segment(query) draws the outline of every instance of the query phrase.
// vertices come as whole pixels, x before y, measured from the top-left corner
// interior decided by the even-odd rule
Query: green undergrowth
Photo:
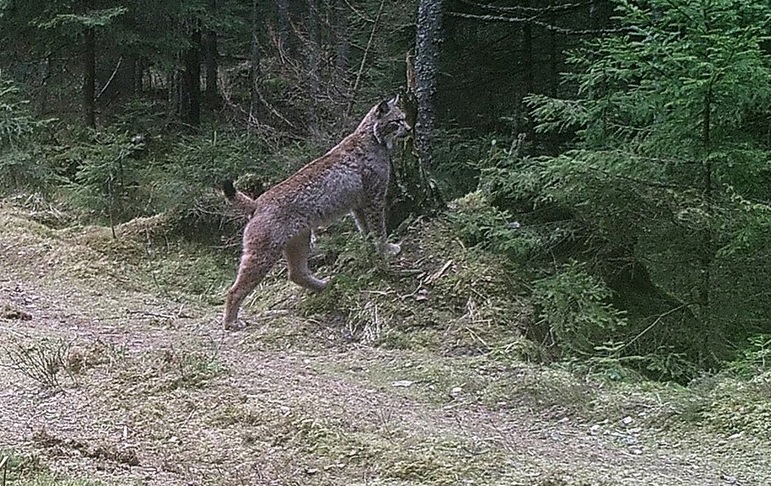
[[[309,406],[267,408],[256,402],[231,405],[214,418],[214,425],[235,427],[244,443],[258,451],[270,448],[280,451],[293,451],[292,461],[297,469],[313,477],[318,484],[326,484],[343,475],[372,474],[375,470],[379,479],[385,481],[414,481],[419,484],[453,485],[461,478],[482,481],[498,478],[505,473],[504,459],[499,450],[477,443],[465,435],[449,431],[417,429],[404,422],[401,411],[387,407],[381,408],[377,414],[364,417],[353,417],[349,414],[340,415]],[[502,464],[499,468],[490,467],[494,463]]]
[[[754,349],[718,375],[705,375],[685,386],[648,381],[616,363],[568,362],[543,363],[554,358],[544,346],[525,337],[534,314],[526,272],[493,253],[463,243],[450,220],[441,215],[434,219],[412,221],[394,236],[402,245],[402,253],[386,262],[373,251],[373,243],[361,237],[347,219],[319,232],[310,267],[321,277],[332,277],[332,285],[317,295],[287,282],[285,267],[279,264],[245,302],[241,314],[251,325],[243,337],[244,350],[270,351],[294,349],[322,353],[327,349],[343,350],[370,349],[374,352],[395,353],[398,359],[368,363],[363,372],[344,364],[329,371],[437,404],[477,404],[492,408],[525,407],[610,425],[626,418],[656,427],[704,426],[719,433],[767,435],[771,409],[771,381],[767,365],[767,340],[757,342]],[[114,228],[95,226],[68,226],[62,229],[48,220],[63,221],[68,217],[47,218],[12,200],[0,203],[0,262],[11,273],[43,278],[44,283],[96,288],[105,293],[115,289],[143,292],[183,303],[194,303],[215,326],[224,292],[234,278],[238,260],[237,246],[216,247],[176,236],[166,215],[136,219]],[[147,382],[157,389],[198,388],[229,373],[214,347],[208,345],[188,355],[171,348],[149,359]],[[410,382],[406,387],[393,386],[393,382]]]
[[[103,486],[102,482],[76,479],[69,479],[53,473],[43,464],[37,456],[29,454],[20,453],[16,451],[7,449],[0,449],[0,477],[3,485],[14,486]]]
[[[323,262],[332,262],[319,268],[320,274],[333,276],[330,288],[321,293],[307,296],[298,306],[298,312],[307,318],[324,319],[336,316],[346,328],[351,341],[392,349],[417,349],[437,351],[444,355],[475,355],[492,352],[517,354],[528,347],[519,345],[529,311],[516,271],[494,257],[465,247],[455,236],[447,222],[441,217],[432,220],[417,220],[400,232],[401,254],[386,262],[373,251],[373,243],[350,231],[328,231],[321,236],[318,251]]]

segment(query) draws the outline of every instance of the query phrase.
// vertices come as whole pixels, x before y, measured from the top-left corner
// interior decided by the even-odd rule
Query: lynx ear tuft
[[[389,101],[385,100],[378,105],[377,109],[377,113],[378,117],[381,117],[390,111]]]
[[[392,101],[391,100],[391,105],[394,106],[398,106],[401,100],[400,96],[402,95],[399,93],[398,92]]]

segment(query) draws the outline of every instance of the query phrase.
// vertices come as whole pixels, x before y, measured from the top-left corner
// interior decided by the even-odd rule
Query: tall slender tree
[[[204,99],[207,105],[213,106],[217,103],[218,95],[217,83],[218,73],[218,36],[217,32],[213,26],[209,25],[204,32],[203,42],[205,73],[205,83]],[[207,8],[209,20],[217,15],[217,0],[208,0]]]
[[[252,4],[250,29],[251,33],[250,54],[250,104],[249,117],[252,122],[260,120],[260,107],[261,103],[260,96],[260,78],[261,70],[260,65],[261,61],[259,40],[261,19],[258,0],[253,0]]]
[[[201,78],[200,74],[201,62],[201,45],[202,37],[200,20],[193,18],[183,22],[183,27],[186,31],[188,36],[188,45],[182,53],[182,69],[179,75],[180,81],[178,85],[178,112],[183,123],[192,126],[198,126],[200,122],[201,106]]]
[[[83,53],[83,82],[82,86],[83,106],[83,113],[85,125],[92,128],[96,128],[95,101],[96,71],[96,31],[94,25],[85,25],[84,30]],[[86,0],[85,8],[89,10],[93,8],[93,0]]]
[[[432,140],[436,122],[436,117],[434,103],[439,67],[439,47],[442,40],[442,0],[420,0],[418,8],[417,25],[415,47],[415,74],[416,84],[417,118],[415,129],[415,145],[420,162],[425,168],[433,167],[432,146]]]

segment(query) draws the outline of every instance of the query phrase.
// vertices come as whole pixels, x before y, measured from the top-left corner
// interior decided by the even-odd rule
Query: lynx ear
[[[390,111],[389,101],[385,100],[378,105],[377,109],[377,113],[378,117],[381,117]]]
[[[401,98],[400,99],[401,94],[399,93],[398,93],[397,94],[393,100],[391,101],[391,105],[393,106],[397,106],[400,104]]]

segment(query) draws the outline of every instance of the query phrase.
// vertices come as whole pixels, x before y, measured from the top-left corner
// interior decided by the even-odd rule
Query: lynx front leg
[[[364,215],[362,211],[357,209],[351,211],[356,227],[362,234],[367,234],[370,230],[368,226]]]
[[[390,257],[398,255],[401,250],[400,245],[386,242],[387,237],[385,221],[385,194],[383,197],[375,199],[361,209],[354,212],[355,217],[361,217],[364,223],[365,228],[374,233],[377,240],[377,249],[380,254],[385,257]]]

